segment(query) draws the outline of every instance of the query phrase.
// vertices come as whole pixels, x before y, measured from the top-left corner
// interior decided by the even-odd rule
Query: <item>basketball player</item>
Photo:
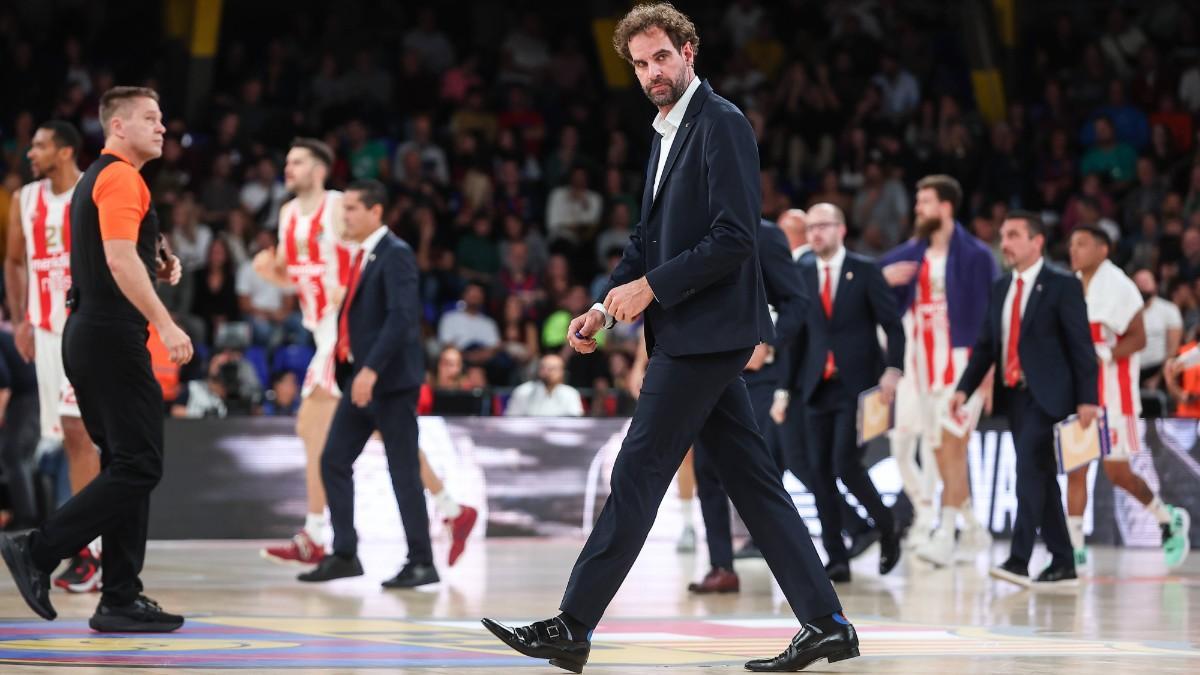
[[[1146,344],[1142,312],[1144,304],[1136,284],[1119,268],[1108,259],[1111,241],[1106,231],[1095,226],[1079,226],[1072,232],[1069,249],[1071,266],[1084,285],[1089,324],[1100,368],[1098,385],[1099,403],[1105,410],[1111,443],[1109,455],[1101,461],[1110,482],[1138,500],[1156,519],[1160,526],[1165,557],[1169,569],[1181,565],[1191,547],[1188,538],[1191,517],[1184,509],[1166,504],[1131,467],[1131,460],[1139,450],[1137,419],[1141,412],[1138,353]],[[1068,529],[1077,567],[1087,562],[1083,525],[1088,496],[1087,489],[1088,466],[1084,466],[1069,474],[1067,499]]]
[[[955,212],[962,200],[962,190],[956,179],[945,175],[930,175],[917,182],[915,237],[882,257],[886,277],[907,310],[904,317],[908,348],[905,372],[913,375],[913,385],[897,393],[907,398],[897,402],[897,428],[919,433],[921,444],[933,449],[942,484],[940,524],[930,539],[915,546],[917,556],[940,567],[952,564],[956,558],[970,560],[990,546],[992,537],[975,518],[971,508],[966,446],[985,403],[978,397],[959,417],[951,418],[949,404],[983,322],[990,295],[991,284],[999,272],[989,249],[955,220]],[[916,521],[930,523],[931,502],[926,502],[918,480],[910,497],[918,511]],[[960,537],[955,539],[959,515],[965,524]],[[913,463],[910,457],[899,457],[902,465]],[[896,444],[892,447],[903,452],[909,449]]]
[[[340,393],[334,377],[334,351],[337,335],[337,310],[345,291],[351,257],[350,247],[342,241],[342,193],[324,187],[334,156],[328,145],[316,139],[297,138],[288,153],[284,173],[286,189],[296,197],[282,205],[279,219],[280,237],[277,251],[261,251],[254,260],[255,270],[267,281],[296,290],[305,328],[311,331],[317,348],[304,379],[296,430],[306,450],[307,513],[303,529],[286,544],[268,547],[261,552],[265,558],[278,562],[316,565],[325,556],[326,498],[320,472],[320,458]],[[422,481],[434,496],[437,507],[452,531],[450,565],[455,563],[477,518],[476,508],[459,506],[444,488],[421,453]]]
[[[34,361],[37,375],[42,439],[65,446],[71,490],[74,495],[94,479],[100,470],[99,456],[82,423],[74,391],[64,374],[62,358],[62,334],[67,315],[66,294],[70,287],[70,203],[81,172],[77,165],[77,154],[82,142],[79,132],[68,122],[51,120],[38,127],[27,155],[37,180],[21,188],[18,199],[12,202],[9,223],[20,226],[9,226],[5,271],[6,292],[9,311],[14,321],[14,337],[22,358]],[[55,586],[75,593],[98,591],[102,581],[98,541],[83,549],[69,561],[66,569],[54,582]]]

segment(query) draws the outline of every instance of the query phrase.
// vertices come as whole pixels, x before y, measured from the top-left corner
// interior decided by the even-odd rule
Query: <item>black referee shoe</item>
[[[32,558],[29,533],[13,536],[0,533],[0,552],[22,597],[30,608],[43,619],[53,620],[58,616],[49,599],[50,585],[50,575],[38,569]]]
[[[98,632],[127,633],[163,633],[172,632],[182,627],[185,621],[183,617],[165,612],[156,602],[140,594],[133,602],[125,605],[109,604],[102,600],[89,623],[91,629]]]

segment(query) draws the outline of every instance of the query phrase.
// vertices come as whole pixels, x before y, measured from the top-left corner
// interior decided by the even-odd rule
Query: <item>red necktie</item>
[[[350,356],[349,313],[351,303],[354,297],[361,272],[361,265],[363,257],[363,249],[360,248],[353,259],[349,275],[347,293],[343,303],[338,325],[338,337],[336,347],[336,356],[339,362],[347,362]]]
[[[827,319],[832,319],[832,301],[831,278],[831,270],[829,266],[825,266],[824,271],[825,272],[821,292],[821,300]],[[836,371],[833,352],[828,350],[823,375],[823,379],[827,380],[831,378]]]
[[[1016,386],[1020,379],[1021,368],[1018,350],[1020,336],[1021,316],[1021,306],[1023,295],[1024,280],[1018,276],[1011,312],[1011,317],[1005,362],[1004,381],[1006,385],[1011,388]]]

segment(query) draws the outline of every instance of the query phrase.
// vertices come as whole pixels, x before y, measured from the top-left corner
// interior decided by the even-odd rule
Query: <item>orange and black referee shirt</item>
[[[77,185],[71,207],[71,238],[72,311],[91,316],[132,320],[145,324],[145,318],[121,292],[111,274],[103,248],[103,241],[118,239],[134,240],[139,255],[152,281],[155,277],[159,225],[157,215],[151,203],[149,188],[138,170],[128,160],[112,150],[105,149],[100,156],[85,172]]]

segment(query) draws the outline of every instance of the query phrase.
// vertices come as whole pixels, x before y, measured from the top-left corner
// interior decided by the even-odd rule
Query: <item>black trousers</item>
[[[1011,558],[1025,565],[1030,562],[1036,537],[1039,530],[1056,566],[1072,564],[1073,556],[1057,475],[1057,465],[1054,448],[1053,425],[1059,421],[1042,410],[1027,389],[1004,389],[1016,455],[1017,481],[1016,485],[1017,511],[1010,551]]]
[[[629,429],[612,471],[611,492],[572,571],[560,608],[584,624],[597,625],[643,547],[661,502],[688,448],[698,441],[711,450],[709,457],[714,461],[723,484],[748,527],[798,619],[803,623],[841,610],[840,602],[822,567],[809,534],[786,491],[756,425],[746,385],[739,376],[752,351],[748,348],[724,353],[675,358],[656,349],[647,367],[641,393]]]
[[[33,462],[40,436],[39,399],[35,390],[11,396],[5,412],[4,424],[0,429],[0,465],[3,469],[14,518],[11,526],[18,529],[33,527],[38,521],[38,510],[33,478]]]
[[[729,498],[722,484],[717,463],[711,455],[718,450],[709,447],[702,441],[698,441],[694,447],[694,468],[699,502],[705,526],[710,563],[713,568],[733,569],[733,554]],[[775,366],[767,366],[761,371],[744,373],[743,379],[746,383],[756,424],[769,450],[773,447],[779,449],[779,443],[771,443],[772,436],[777,441],[776,426],[769,416],[775,388],[775,378],[763,372]],[[783,472],[781,452],[771,452],[771,459],[781,477]]]
[[[846,503],[835,484],[838,478],[863,506],[874,523],[884,536],[894,536],[894,523],[892,513],[883,503],[863,463],[864,448],[857,445],[856,414],[857,395],[850,393],[837,378],[821,384],[813,395],[806,420],[810,450],[815,464],[812,473],[812,484],[808,486],[813,493],[822,525],[822,540],[830,562],[848,562],[848,555],[842,535],[844,527],[842,515]]]
[[[321,472],[329,507],[334,535],[333,549],[338,555],[351,556],[357,554],[358,540],[354,524],[354,501],[353,464],[360,455],[371,435],[378,430],[382,436],[390,475],[408,545],[409,563],[433,564],[427,509],[420,474],[416,407],[419,390],[415,388],[375,395],[365,409],[354,405],[350,398],[350,378],[339,381],[344,393],[337,406],[321,459]]]
[[[75,554],[99,535],[102,539],[104,562],[103,601],[112,604],[126,604],[136,599],[143,589],[140,576],[144,561],[149,517],[150,493],[162,477],[164,444],[162,391],[153,374],[147,345],[148,333],[145,323],[109,319],[76,312],[67,319],[64,335],[63,350],[65,372],[74,387],[85,427],[101,454],[101,470],[98,477],[59,508],[33,535],[32,553],[36,564],[44,571],[51,572],[61,560]]]

